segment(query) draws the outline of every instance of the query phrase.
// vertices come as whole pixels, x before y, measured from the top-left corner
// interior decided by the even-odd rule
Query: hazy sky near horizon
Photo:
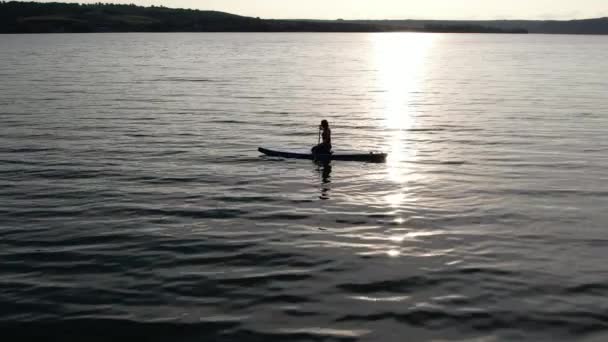
[[[117,3],[134,3],[138,5],[162,5],[167,7],[222,11],[236,14],[266,18],[356,19],[519,19],[570,19],[591,18],[608,16],[608,0],[417,0],[117,0],[82,0],[78,1],[62,0],[71,2],[95,3],[99,1]],[[45,2],[61,0],[41,0]]]

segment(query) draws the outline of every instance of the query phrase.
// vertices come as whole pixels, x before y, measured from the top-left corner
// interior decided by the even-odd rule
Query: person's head
[[[321,123],[320,127],[324,129],[327,129],[329,126],[329,124],[327,120],[322,120]]]

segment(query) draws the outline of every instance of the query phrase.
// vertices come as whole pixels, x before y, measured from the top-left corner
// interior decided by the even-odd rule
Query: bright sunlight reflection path
[[[378,72],[377,79],[379,91],[376,99],[383,114],[385,128],[389,134],[385,134],[390,141],[387,145],[391,147],[388,163],[390,180],[403,185],[407,180],[406,174],[407,170],[402,164],[403,161],[412,161],[416,156],[416,150],[411,148],[413,146],[405,146],[405,141],[409,130],[413,128],[416,120],[416,108],[412,105],[415,100],[416,93],[421,92],[423,87],[422,80],[427,68],[426,58],[438,35],[432,34],[408,33],[388,33],[371,35],[375,67]]]
[[[406,33],[385,34],[371,35],[373,50],[373,58],[377,72],[378,91],[376,100],[383,115],[387,141],[386,146],[390,146],[389,157],[387,163],[389,179],[399,185],[399,191],[385,196],[385,201],[395,209],[396,218],[395,222],[403,222],[403,218],[399,217],[399,209],[404,202],[415,201],[408,190],[407,182],[416,177],[408,168],[407,163],[415,160],[417,152],[414,145],[406,145],[407,136],[414,127],[417,113],[414,105],[416,94],[422,92],[424,75],[428,66],[427,57],[438,36],[434,34]],[[402,253],[397,249],[391,249],[386,252],[391,257],[398,257]]]

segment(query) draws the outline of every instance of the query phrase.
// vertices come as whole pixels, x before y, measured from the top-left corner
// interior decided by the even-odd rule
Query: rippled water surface
[[[389,34],[67,34],[63,35],[0,35],[0,318],[2,330],[20,335],[106,341],[116,336],[163,341],[268,341],[559,340],[608,338],[608,269],[606,265],[608,208],[608,38],[584,36]],[[336,161],[327,167],[307,161],[260,157],[257,146],[307,149],[318,140],[316,126],[323,117],[331,121],[335,149],[390,152],[386,165]]]

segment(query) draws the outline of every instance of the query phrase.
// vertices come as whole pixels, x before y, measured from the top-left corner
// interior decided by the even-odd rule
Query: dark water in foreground
[[[104,341],[119,337],[159,341],[231,341],[598,340],[608,338],[607,206],[608,202],[608,100],[608,37],[393,34],[91,34],[0,36],[0,330],[6,333],[50,339]],[[333,122],[335,147],[350,150],[382,150],[391,153],[387,165],[338,162],[324,168],[310,162],[259,157],[256,146],[305,148],[317,141],[315,125],[323,117]]]

